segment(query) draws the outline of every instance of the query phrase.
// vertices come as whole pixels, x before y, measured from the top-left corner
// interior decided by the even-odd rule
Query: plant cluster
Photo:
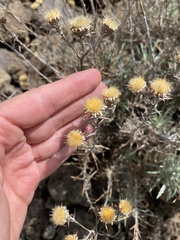
[[[99,211],[97,210],[98,217],[102,223],[103,222],[106,226],[109,224],[113,225],[116,221],[116,224],[124,219],[128,218],[133,211],[133,207],[130,201],[126,199],[123,199],[119,201],[118,210],[114,206],[106,205],[101,207]],[[90,230],[78,222],[73,215],[70,215],[68,209],[64,206],[56,206],[52,209],[51,218],[52,223],[57,226],[62,226],[68,223],[72,222],[78,225],[87,231],[87,235],[82,239],[96,239],[99,234],[101,233],[93,230]],[[73,234],[69,234],[64,237],[64,240],[77,240],[79,239],[77,233]]]
[[[77,149],[83,146],[86,140],[89,137],[96,134],[96,129],[97,131],[100,126],[100,124],[102,124],[104,120],[108,120],[111,115],[115,111],[116,105],[118,101],[121,94],[117,87],[113,86],[104,89],[102,95],[103,95],[103,99],[101,99],[97,97],[92,97],[86,100],[85,104],[84,105],[84,115],[82,116],[82,120],[88,124],[91,124],[94,129],[94,133],[86,136],[78,129],[74,129],[69,132],[66,137],[66,144],[70,147],[76,150]]]
[[[14,8],[15,3],[0,1],[0,41],[7,49],[15,52],[19,58],[23,59],[26,67],[12,75],[12,81],[23,91],[54,81],[76,71],[96,67],[101,71],[103,80],[109,87],[103,90],[102,99],[95,97],[86,100],[84,104],[84,113],[80,120],[93,127],[94,133],[87,134],[77,129],[73,129],[66,134],[66,144],[74,150],[74,154],[68,163],[76,166],[79,170],[79,175],[72,178],[83,183],[82,192],[77,194],[85,196],[90,214],[94,216],[94,227],[90,229],[77,220],[78,216],[73,212],[71,215],[72,206],[57,205],[52,209],[50,217],[53,223],[64,231],[64,225],[68,224],[70,234],[64,233],[64,240],[91,239],[142,239],[150,239],[149,234],[154,231],[153,219],[162,217],[153,210],[159,200],[164,207],[171,205],[177,211],[174,204],[178,201],[180,185],[180,169],[179,165],[180,143],[180,129],[179,125],[180,109],[180,74],[179,17],[180,9],[178,1],[142,0],[132,1],[104,0],[104,6],[97,11],[94,3],[99,1],[89,0],[90,9],[86,7],[86,1],[80,0],[82,7],[77,7],[74,0],[50,1],[37,0],[29,4],[23,2],[24,9],[21,13]],[[71,228],[72,223],[84,230],[83,234]],[[9,97],[7,91],[2,89],[0,93],[4,99]],[[31,11],[31,19],[27,18],[27,11]],[[61,204],[61,193],[59,196]]]
[[[54,8],[46,11],[45,10],[44,17],[46,21],[65,43],[71,48],[75,55],[79,63],[77,67],[78,70],[83,70],[87,63],[86,58],[88,59],[88,65],[96,66],[96,62],[95,53],[97,49],[104,39],[105,38],[113,34],[117,30],[119,25],[116,19],[110,16],[106,16],[102,19],[100,24],[95,17],[93,18],[88,16],[86,11],[84,8],[84,15],[78,15],[74,17],[69,18],[68,20],[63,18],[61,12],[58,8]],[[71,36],[69,36],[69,32],[76,38],[76,43],[79,46],[73,46],[71,40]],[[69,31],[64,31],[66,27],[67,30],[67,25]]]

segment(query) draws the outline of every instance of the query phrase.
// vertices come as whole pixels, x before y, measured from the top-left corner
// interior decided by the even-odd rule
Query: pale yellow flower
[[[44,15],[45,20],[50,23],[50,24],[59,22],[61,16],[60,11],[58,8],[54,8],[54,9],[47,10]]]
[[[43,3],[43,0],[36,0],[36,3],[41,4]]]
[[[19,77],[19,81],[26,81],[28,77],[26,74],[21,74]]]
[[[107,26],[107,27],[113,31],[113,32],[117,30],[119,25],[117,21],[114,19],[108,16],[107,16],[105,17],[104,17],[103,21],[103,25]]]
[[[79,130],[73,130],[69,132],[66,137],[66,144],[70,147],[74,149],[76,149],[82,146],[85,141],[85,137],[81,131]]]
[[[121,93],[117,87],[113,86],[112,86],[108,88],[105,88],[103,91],[103,97],[105,100],[106,101],[111,101],[109,102],[113,101],[117,101],[119,98],[121,94]]]
[[[134,93],[140,92],[141,91],[146,87],[146,83],[143,77],[139,76],[140,77],[135,77],[129,80],[128,86],[130,91]]]
[[[36,9],[39,7],[39,3],[35,2],[34,1],[31,5],[31,9],[35,10]]]
[[[93,97],[91,98],[86,100],[85,105],[85,113],[86,113],[92,116],[97,117],[98,117],[103,114],[103,112],[105,108],[105,106],[103,100],[97,97]]]
[[[160,78],[156,78],[158,79],[153,80],[150,84],[151,89],[154,93],[159,95],[162,96],[168,94],[171,90],[171,84],[166,79]]]
[[[113,224],[113,221],[114,223],[116,217],[116,213],[114,208],[110,206],[104,206],[100,209],[99,213],[101,221],[105,223],[112,224]]]
[[[78,238],[77,234],[69,234],[65,236],[64,240],[78,240]]]
[[[58,225],[62,226],[63,225],[67,222],[70,215],[69,216],[69,212],[65,206],[55,206],[52,210],[51,216],[51,220],[53,223],[53,224],[57,226]]]
[[[74,6],[75,6],[75,0],[69,0],[67,1],[69,5]]]
[[[79,16],[78,16],[70,20],[69,19],[69,23],[71,27],[71,31],[75,34],[80,37],[82,36],[86,36],[91,27],[91,23],[92,21],[89,17],[81,15]]]
[[[132,211],[133,207],[130,201],[126,199],[122,200],[119,202],[119,208],[122,213],[122,214],[127,215],[129,215]]]
[[[83,28],[82,29],[90,28],[89,27],[92,21],[89,17],[81,15],[80,16],[76,16],[76,17],[70,20],[69,21],[70,26],[71,24],[71,28],[79,29]]]

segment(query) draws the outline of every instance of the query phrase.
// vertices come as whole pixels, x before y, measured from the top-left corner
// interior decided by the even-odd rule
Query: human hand
[[[72,150],[65,144],[65,136],[70,130],[75,129],[87,130],[86,124],[79,118],[83,112],[83,104],[85,99],[93,95],[100,96],[104,85],[101,81],[100,73],[96,69],[92,69],[70,75],[62,80],[33,89],[25,93],[5,101],[0,104],[0,235],[2,240],[18,240],[27,212],[27,208],[31,201],[35,191],[40,181],[52,173],[72,154]]]

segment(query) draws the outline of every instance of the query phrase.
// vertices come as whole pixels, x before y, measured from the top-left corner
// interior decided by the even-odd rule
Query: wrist
[[[5,193],[1,185],[0,186],[0,233],[1,239],[5,240],[9,240],[10,238],[10,214],[8,201],[6,197]]]

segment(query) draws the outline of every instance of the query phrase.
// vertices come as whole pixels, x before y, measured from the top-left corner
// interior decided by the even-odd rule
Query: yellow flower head
[[[157,94],[161,96],[168,94],[171,90],[171,85],[166,79],[158,78],[154,80],[150,83],[150,86],[152,90],[155,94]]]
[[[118,89],[118,88],[114,86],[110,86],[112,87],[106,88],[103,90],[103,97],[105,100],[106,101],[114,101],[118,100],[121,94],[121,93]]]
[[[180,62],[180,52],[176,55],[176,59],[179,64]]]
[[[51,24],[57,24],[59,21],[61,16],[60,11],[58,8],[56,8],[46,11],[44,16],[46,21]]]
[[[119,25],[117,21],[112,18],[108,16],[106,16],[105,18],[104,16],[103,22],[103,26],[104,24],[106,28],[107,27],[113,32],[117,30]]]
[[[42,4],[43,2],[43,0],[36,0],[37,3]]]
[[[113,224],[113,223],[115,220],[116,216],[115,209],[113,207],[109,206],[105,206],[101,208],[99,214],[102,222],[108,223],[109,224]]]
[[[78,240],[78,238],[77,234],[68,234],[70,235],[66,235],[64,239],[65,240]]]
[[[18,80],[21,87],[25,89],[29,87],[28,76],[26,74],[22,74],[20,75]]]
[[[35,10],[36,9],[38,8],[40,4],[37,2],[33,2],[31,5],[31,9]]]
[[[126,199],[122,200],[119,202],[119,208],[122,213],[122,214],[127,215],[129,215],[132,211],[133,207],[130,201]]]
[[[69,0],[67,1],[69,5],[74,6],[75,6],[75,0]]]
[[[92,20],[89,17],[81,15],[79,16],[78,16],[70,20],[69,19],[69,23],[71,27],[71,31],[76,34],[76,35],[81,36],[85,35],[88,31],[90,29]]]
[[[80,130],[73,130],[69,132],[66,137],[66,144],[70,147],[74,149],[76,149],[82,146],[85,141],[85,138],[83,134]]]
[[[91,23],[91,19],[88,17],[81,15],[79,16],[78,16],[70,20],[69,22],[72,28],[80,29],[81,28],[89,28],[89,27]]]
[[[96,117],[98,117],[103,114],[104,108],[105,110],[105,104],[104,106],[103,100],[97,97],[93,97],[91,98],[86,100],[85,105],[85,112],[90,115]]]
[[[135,77],[131,79],[130,80],[128,84],[129,90],[134,93],[140,92],[141,91],[146,87],[146,83],[143,77],[139,76],[140,77]]]
[[[21,74],[19,77],[19,81],[26,81],[28,77],[26,74]]]
[[[61,226],[65,224],[68,220],[69,216],[69,212],[65,206],[55,206],[52,210],[51,217],[51,221],[52,221],[54,225],[58,226],[59,225]]]

